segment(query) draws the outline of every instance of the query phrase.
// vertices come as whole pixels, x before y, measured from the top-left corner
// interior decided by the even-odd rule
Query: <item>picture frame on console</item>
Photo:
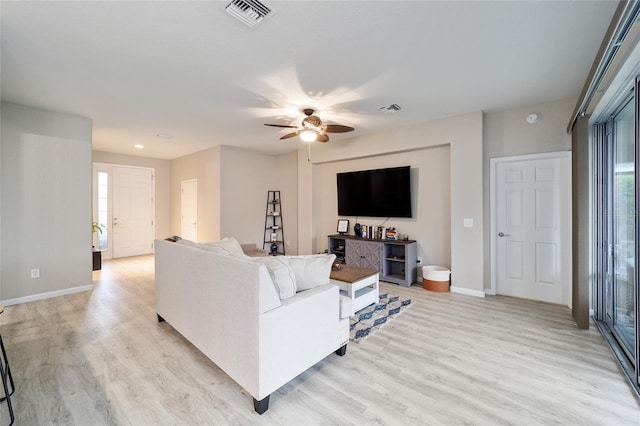
[[[337,225],[337,232],[342,235],[346,233],[348,233],[349,227],[349,220],[341,219],[339,219]]]

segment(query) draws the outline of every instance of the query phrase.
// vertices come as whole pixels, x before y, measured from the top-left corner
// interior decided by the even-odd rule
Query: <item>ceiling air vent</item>
[[[233,0],[225,7],[225,11],[243,23],[252,28],[261,23],[272,11],[271,9],[262,3],[256,0]]]
[[[401,110],[402,109],[399,105],[394,103],[388,106],[384,106],[379,108],[380,111],[384,113],[394,113]]]

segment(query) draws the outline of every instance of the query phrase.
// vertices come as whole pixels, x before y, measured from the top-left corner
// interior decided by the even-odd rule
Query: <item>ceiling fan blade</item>
[[[318,142],[328,142],[329,140],[329,136],[325,133],[319,133],[317,139]]]
[[[297,131],[294,132],[286,134],[280,138],[281,140],[286,139],[297,136],[300,133]]]
[[[298,126],[287,125],[271,124],[263,124],[266,126],[276,127],[283,128],[297,128]]]
[[[354,128],[352,127],[341,125],[334,125],[331,124],[324,126],[323,129],[325,132],[336,133],[340,133],[349,132],[354,130]]]

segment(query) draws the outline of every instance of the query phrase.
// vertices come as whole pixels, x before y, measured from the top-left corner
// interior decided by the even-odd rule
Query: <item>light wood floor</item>
[[[153,256],[103,262],[103,271],[94,273],[94,291],[7,307],[1,317],[1,328],[17,387],[13,400],[18,425],[96,425],[271,424],[294,425],[335,424],[422,424],[533,425],[537,424],[640,425],[640,407],[599,332],[593,327],[588,331],[577,330],[568,308],[501,297],[479,298],[455,294],[426,292],[417,284],[409,289],[383,283],[380,290],[412,298],[412,306],[360,344],[350,343],[345,358],[332,355],[272,394],[270,408],[262,417],[253,412],[251,397],[166,323],[157,324],[154,306]],[[0,425],[9,424],[5,403],[0,405]]]

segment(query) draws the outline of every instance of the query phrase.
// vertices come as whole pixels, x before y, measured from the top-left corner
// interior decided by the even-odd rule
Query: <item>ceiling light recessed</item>
[[[156,136],[163,139],[169,139],[173,138],[173,136],[172,134],[164,133],[157,133]]]
[[[141,144],[136,144],[135,143],[134,148],[138,149],[142,149],[145,147]]]
[[[225,8],[226,12],[237,19],[241,22],[250,27],[253,28],[259,24],[272,12],[271,8],[256,0],[232,0]]]
[[[531,113],[533,114],[529,114],[526,119],[527,123],[532,124],[537,123],[539,120],[539,115],[535,113]]]
[[[379,108],[380,111],[384,113],[394,113],[402,109],[399,105],[394,103],[388,106],[384,106]]]

